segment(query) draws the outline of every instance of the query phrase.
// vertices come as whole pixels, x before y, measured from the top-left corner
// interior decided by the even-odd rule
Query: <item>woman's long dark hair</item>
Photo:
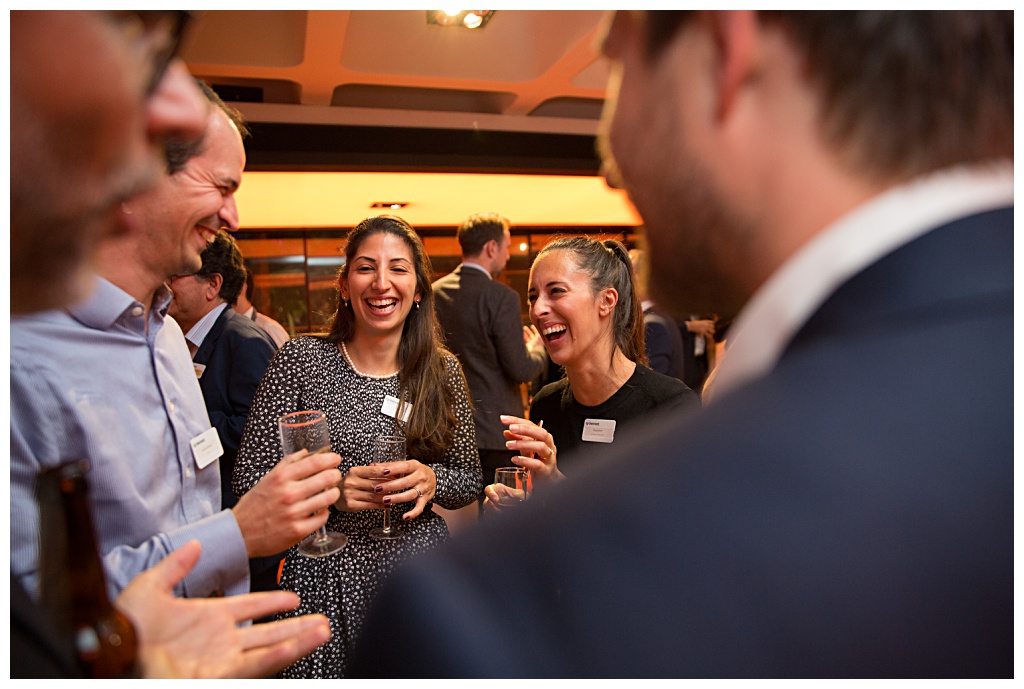
[[[421,239],[407,222],[396,216],[382,215],[365,219],[350,232],[345,249],[346,260],[338,275],[339,283],[347,279],[349,268],[362,243],[369,237],[383,232],[401,238],[411,250],[416,276],[416,289],[421,298],[420,307],[411,309],[404,324],[398,352],[400,396],[414,405],[407,423],[398,425],[406,437],[409,455],[425,463],[440,461],[454,438],[457,419],[455,414],[456,392],[448,383],[444,356],[447,352],[442,348],[439,328],[435,317],[431,284],[432,268]],[[350,342],[355,332],[355,320],[352,308],[341,299],[339,290],[338,307],[325,339],[335,343]]]
[[[563,250],[571,252],[578,267],[590,277],[593,294],[612,286],[617,291],[618,297],[613,319],[613,342],[628,359],[644,365],[648,364],[645,350],[643,314],[634,271],[628,252],[622,244],[615,240],[599,241],[590,237],[575,236],[555,238],[539,252],[538,257],[550,251]]]

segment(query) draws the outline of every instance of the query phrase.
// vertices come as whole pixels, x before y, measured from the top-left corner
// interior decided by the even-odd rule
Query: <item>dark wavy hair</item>
[[[555,238],[539,252],[537,258],[551,251],[562,250],[572,252],[576,266],[590,277],[592,291],[596,293],[610,287],[617,291],[618,297],[613,319],[613,341],[628,359],[644,365],[648,364],[645,349],[643,312],[632,262],[624,245],[616,240],[599,241],[585,236]]]
[[[211,280],[214,274],[221,274],[222,282],[218,295],[229,304],[235,303],[245,283],[246,270],[242,256],[235,240],[221,229],[201,254],[202,265],[196,276]]]
[[[366,239],[382,232],[400,238],[409,247],[415,268],[416,288],[421,300],[420,307],[411,309],[404,323],[398,353],[400,394],[402,398],[414,402],[408,422],[398,424],[406,438],[409,455],[425,463],[440,461],[454,438],[457,419],[455,415],[456,391],[449,385],[444,358],[448,352],[442,347],[439,327],[435,317],[431,279],[433,273],[430,261],[421,239],[406,221],[396,216],[383,215],[365,219],[349,233],[345,250],[346,260],[338,275],[339,284],[348,278],[349,266]],[[341,299],[339,289],[338,306],[325,339],[333,343],[350,342],[355,332],[355,318],[352,308]]]

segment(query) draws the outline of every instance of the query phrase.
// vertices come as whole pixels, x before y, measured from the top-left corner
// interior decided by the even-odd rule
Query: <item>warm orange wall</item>
[[[415,227],[456,226],[470,214],[485,211],[497,212],[509,218],[513,225],[536,226],[636,226],[642,222],[623,192],[609,188],[601,177],[529,175],[500,175],[436,173],[250,172],[246,172],[236,197],[243,229],[286,228],[352,227],[366,217],[383,213],[393,213],[402,217]],[[407,207],[397,210],[371,208],[372,202],[407,202]]]

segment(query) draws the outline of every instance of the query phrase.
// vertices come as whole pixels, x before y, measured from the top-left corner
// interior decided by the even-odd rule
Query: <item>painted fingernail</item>
[[[382,473],[386,476],[390,474],[390,469],[384,469]]]
[[[376,485],[374,488],[374,492],[376,492],[378,493],[382,491],[382,486],[380,485]]]
[[[391,496],[387,496],[383,498],[383,502],[386,504],[390,504],[391,500]]]

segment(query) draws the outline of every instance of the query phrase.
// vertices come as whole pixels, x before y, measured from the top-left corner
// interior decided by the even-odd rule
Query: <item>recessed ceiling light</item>
[[[373,202],[370,207],[373,208],[385,208],[393,210],[398,210],[404,208],[409,205],[408,202]]]
[[[483,28],[493,15],[494,10],[427,10],[427,24],[435,24],[445,27],[461,27],[471,29],[478,29]]]

